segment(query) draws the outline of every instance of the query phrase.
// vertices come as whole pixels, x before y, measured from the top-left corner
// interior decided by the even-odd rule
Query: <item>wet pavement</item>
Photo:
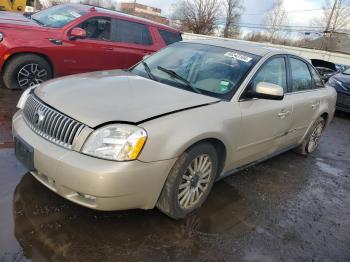
[[[20,95],[0,88],[0,261],[176,261],[350,261],[350,114],[338,114],[325,133],[319,149],[311,156],[304,158],[292,152],[288,152],[217,183],[203,207],[196,213],[181,221],[173,221],[156,210],[145,211],[137,210],[118,212],[98,212],[81,207],[67,201],[48,190],[33,178],[15,159],[12,146],[9,121],[14,111],[15,99]]]

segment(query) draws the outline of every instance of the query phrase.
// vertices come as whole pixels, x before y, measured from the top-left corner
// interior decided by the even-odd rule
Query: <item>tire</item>
[[[312,153],[317,149],[326,124],[326,122],[324,118],[323,117],[319,117],[315,122],[311,128],[309,134],[308,134],[303,142],[295,151],[305,156]]]
[[[181,155],[171,170],[166,181],[156,205],[159,210],[173,219],[181,219],[186,217],[187,215],[201,207],[208,196],[216,177],[218,166],[218,157],[215,149],[210,143],[201,143],[189,149]],[[190,165],[192,169],[190,173]],[[197,169],[196,166],[196,160],[197,162]]]
[[[10,60],[4,70],[3,75],[3,79],[5,86],[9,89],[19,89],[24,90],[33,85],[39,84],[52,78],[53,76],[53,72],[51,67],[49,63],[43,58],[37,55],[29,54],[25,54],[16,56]]]

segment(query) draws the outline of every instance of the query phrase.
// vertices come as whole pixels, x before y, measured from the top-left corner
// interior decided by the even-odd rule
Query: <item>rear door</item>
[[[239,141],[238,151],[235,158],[238,166],[246,164],[272,154],[282,148],[284,144],[285,137],[291,126],[292,116],[292,105],[290,101],[286,100],[246,99],[245,100],[244,93],[239,102],[242,116],[241,127],[241,135]],[[285,56],[274,56],[267,61],[256,74],[247,88],[246,92],[250,89],[254,89],[259,82],[266,82],[276,84],[282,86],[285,92],[287,91],[287,65]]]
[[[128,68],[132,66],[141,61],[144,56],[152,53],[158,50],[158,49],[152,36],[149,26],[143,23],[139,22],[132,21],[119,18],[114,18],[112,21],[112,31],[111,38],[115,45],[115,52],[121,57],[125,60],[125,68]]]
[[[315,77],[311,73],[311,69],[307,62],[297,57],[289,56],[290,80],[290,85],[291,89],[287,95],[289,100],[293,103],[293,117],[292,126],[288,133],[287,140],[287,144],[297,144],[306,132],[314,120],[317,118],[320,104],[320,97],[317,93],[318,89],[317,85],[323,85],[317,81],[317,83]]]

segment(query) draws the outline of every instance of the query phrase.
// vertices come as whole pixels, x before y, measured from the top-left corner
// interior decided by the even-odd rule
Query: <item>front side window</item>
[[[136,44],[145,45],[151,45],[153,44],[151,35],[146,25],[139,23],[127,21],[126,20],[114,19],[112,25],[112,41],[119,42]]]
[[[44,10],[32,15],[31,19],[39,24],[44,26],[46,27],[59,28],[63,27],[74,20],[75,20],[87,13],[85,12],[77,9],[71,6],[63,6],[59,5]]]
[[[178,42],[164,49],[145,60],[150,70],[147,70],[145,64],[142,62],[135,67],[131,69],[132,72],[143,77],[151,78],[147,71],[149,71],[155,80],[172,86],[184,89],[189,91],[198,90],[203,94],[224,99],[230,99],[236,91],[242,81],[260,58],[259,56],[239,51],[221,47],[201,44]],[[169,74],[169,70],[181,77],[174,77],[174,74]],[[168,70],[167,74],[164,69]]]
[[[110,18],[106,17],[96,17],[94,18],[88,19],[78,26],[86,31],[86,37],[89,39],[106,40],[110,40],[111,24]]]
[[[287,83],[286,68],[285,59],[282,57],[277,57],[279,58],[274,58],[268,61],[267,63],[263,65],[261,69],[254,78],[251,85],[250,86],[254,91],[256,86],[259,82],[265,82],[275,84],[281,86],[284,90],[285,94],[287,91]]]
[[[164,30],[160,29],[158,30],[162,38],[166,45],[168,45],[172,44],[176,42],[182,41],[182,37],[180,33],[171,32]]]
[[[298,59],[291,58],[290,61],[291,68],[292,74],[292,91],[295,92],[308,90],[312,89],[312,79],[310,73],[310,72],[306,63]]]

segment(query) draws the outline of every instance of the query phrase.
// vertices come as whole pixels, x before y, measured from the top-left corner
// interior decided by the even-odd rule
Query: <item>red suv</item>
[[[54,77],[91,71],[128,68],[138,62],[146,55],[154,52],[171,43],[182,40],[180,32],[167,26],[144,19],[105,9],[77,4],[66,4],[52,7],[37,13],[28,18],[16,13],[1,12],[0,17],[0,68],[5,86],[12,89],[24,89]]]

